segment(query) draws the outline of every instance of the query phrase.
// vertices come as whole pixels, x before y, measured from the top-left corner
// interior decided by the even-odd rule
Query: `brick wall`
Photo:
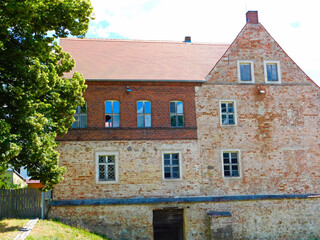
[[[87,81],[88,87],[84,95],[87,102],[87,123],[88,127],[85,129],[72,129],[64,136],[58,140],[78,141],[79,140],[83,141],[88,140],[126,140],[149,139],[197,139],[196,123],[194,93],[194,83],[155,83],[109,82]],[[120,128],[105,128],[105,109],[104,102],[107,100],[116,100],[120,102]],[[144,100],[151,101],[152,119],[152,128],[137,128],[137,101]],[[178,101],[184,102],[184,127],[180,128],[173,128],[170,124],[170,114],[169,105],[170,101]],[[126,91],[128,85],[131,89],[131,93]]]

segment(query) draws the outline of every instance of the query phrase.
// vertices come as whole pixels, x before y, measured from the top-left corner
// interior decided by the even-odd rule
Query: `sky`
[[[232,43],[245,24],[246,20],[245,16],[246,12],[251,10],[258,11],[259,21],[286,52],[299,66],[306,74],[320,86],[320,0],[314,0],[201,0],[90,0],[94,8],[95,20],[91,21],[86,38],[132,39],[143,40],[161,40],[184,41],[184,36],[191,36],[192,42]]]

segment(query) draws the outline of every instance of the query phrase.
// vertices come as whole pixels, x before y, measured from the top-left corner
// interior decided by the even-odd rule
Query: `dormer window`
[[[280,62],[278,61],[265,61],[264,64],[265,78],[265,82],[268,83],[279,83],[281,82],[280,71]]]
[[[253,83],[254,81],[254,65],[253,61],[239,61],[237,62],[238,68],[238,82],[243,83]]]

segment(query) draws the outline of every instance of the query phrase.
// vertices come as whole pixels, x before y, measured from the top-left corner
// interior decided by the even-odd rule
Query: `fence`
[[[38,189],[28,188],[30,189],[24,188],[26,189],[8,190],[4,189],[0,189],[0,218],[37,218],[41,217],[41,193]]]

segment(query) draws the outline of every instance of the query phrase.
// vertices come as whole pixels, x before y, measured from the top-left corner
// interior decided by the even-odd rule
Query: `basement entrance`
[[[153,213],[153,224],[154,236],[154,240],[183,240],[183,210],[181,209],[165,209],[163,210],[154,210]]]

